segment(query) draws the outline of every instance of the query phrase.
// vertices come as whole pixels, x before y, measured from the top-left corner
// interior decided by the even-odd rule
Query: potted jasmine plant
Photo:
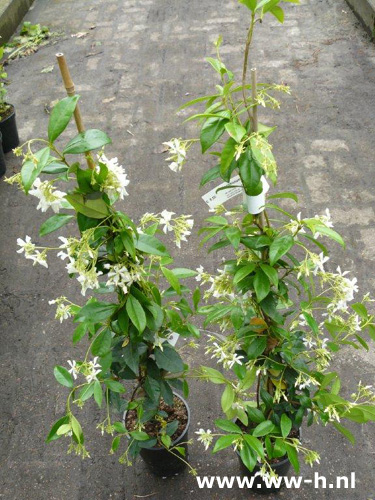
[[[2,147],[4,153],[10,152],[11,150],[19,145],[18,133],[16,123],[14,106],[5,101],[7,92],[6,88],[7,78],[7,73],[4,69],[3,65],[0,61],[0,136]],[[0,47],[0,60],[3,58],[4,51],[4,47]]]
[[[244,188],[244,204],[229,211],[219,204],[201,231],[204,243],[215,237],[219,240],[210,247],[209,253],[229,246],[233,254],[223,262],[217,274],[210,274],[199,266],[197,279],[206,289],[204,294],[207,304],[198,310],[205,316],[205,325],[217,325],[221,332],[208,338],[207,354],[217,360],[220,369],[202,366],[199,377],[223,387],[221,402],[224,417],[214,421],[218,431],[199,429],[197,434],[207,450],[214,442],[213,453],[232,446],[237,453],[248,475],[256,478],[252,483],[255,491],[275,491],[282,485],[281,480],[291,464],[298,474],[301,455],[310,466],[319,461],[319,454],[303,446],[300,430],[303,423],[331,425],[353,443],[355,438],[344,424],[345,420],[363,423],[375,420],[375,394],[372,388],[361,384],[349,399],[340,393],[341,383],[339,374],[330,368],[335,353],[344,347],[369,350],[368,338],[375,340],[375,320],[368,308],[372,301],[367,294],[358,301],[352,303],[358,287],[356,278],[351,278],[336,265],[331,266],[324,237],[345,246],[341,236],[334,230],[329,212],[311,217],[291,214],[273,201],[278,198],[299,201],[294,193],[276,193],[265,198],[267,186],[266,177],[276,184],[277,167],[268,138],[273,129],[258,122],[257,106],[278,108],[279,104],[273,95],[274,91],[290,92],[284,85],[256,84],[256,74],[253,70],[251,84],[247,83],[249,53],[255,26],[269,13],[283,23],[284,13],[281,0],[239,0],[250,12],[250,24],[245,47],[242,78],[239,84],[220,56],[220,39],[216,42],[217,58],[207,58],[221,79],[215,93],[189,102],[184,107],[206,102],[206,109],[188,119],[199,119],[201,123],[200,140],[203,154],[213,148],[219,163],[203,175],[201,186],[219,177],[228,184],[223,188],[232,189],[231,179]],[[186,159],[186,152],[195,140],[174,139],[168,142],[172,170],[179,171]]]
[[[56,318],[61,321],[72,318],[74,323],[73,344],[87,340],[88,348],[83,358],[69,360],[53,369],[56,380],[68,390],[65,412],[53,426],[47,438],[47,443],[65,437],[69,442],[69,450],[83,457],[89,456],[84,439],[83,425],[79,422],[77,409],[94,399],[99,408],[105,407],[105,418],[96,425],[100,431],[113,436],[110,453],[121,450],[120,462],[130,464],[139,453],[153,472],[164,476],[177,473],[188,465],[187,446],[190,419],[188,404],[175,390],[188,396],[187,367],[176,346],[176,337],[199,337],[199,330],[189,321],[198,305],[195,293],[193,306],[188,301],[189,289],[179,281],[194,276],[197,272],[182,268],[172,268],[173,259],[156,234],[172,234],[177,247],[190,233],[194,221],[188,216],[179,216],[165,210],[160,214],[146,213],[137,226],[127,214],[115,208],[115,201],[124,199],[129,179],[115,157],[109,160],[101,149],[96,160],[91,156],[89,163],[94,168],[82,169],[77,155],[99,149],[111,141],[104,132],[94,129],[79,134],[60,149],[56,143],[72,117],[79,96],[63,98],[54,108],[49,119],[47,139],[33,139],[15,150],[15,154],[24,158],[21,172],[8,179],[8,183],[17,184],[22,191],[39,199],[37,210],[55,213],[40,226],[39,236],[50,234],[73,220],[78,224],[79,236],[59,237],[59,243],[53,248],[34,244],[29,236],[18,240],[19,252],[34,263],[48,268],[48,253],[55,252],[65,262],[68,275],[77,279],[83,296],[90,291],[98,295],[91,297],[81,306],[62,296],[50,301],[56,306]],[[56,188],[56,182],[69,182],[69,189],[66,193]],[[103,294],[109,294],[110,300],[102,300]],[[117,411],[119,417],[115,418],[110,410]]]

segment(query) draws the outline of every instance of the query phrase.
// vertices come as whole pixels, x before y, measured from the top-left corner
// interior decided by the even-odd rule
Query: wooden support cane
[[[56,57],[62,77],[65,88],[68,96],[75,96],[75,89],[65,57],[63,53],[57,53]],[[80,133],[85,131],[80,110],[79,104],[77,102],[74,112],[74,116],[78,132]],[[88,167],[91,169],[95,169],[95,164],[93,159],[89,152],[85,154]]]

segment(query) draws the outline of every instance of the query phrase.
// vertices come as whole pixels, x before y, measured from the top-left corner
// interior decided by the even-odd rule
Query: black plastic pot
[[[169,477],[181,472],[188,466],[183,460],[188,461],[188,447],[187,443],[188,439],[188,434],[190,423],[190,410],[188,404],[181,395],[174,393],[174,395],[180,399],[184,404],[187,410],[187,418],[188,416],[187,424],[185,429],[179,438],[172,442],[172,446],[182,446],[185,450],[185,456],[180,455],[177,450],[173,450],[173,454],[164,448],[156,447],[146,449],[146,448],[141,449],[140,454],[150,472],[159,477]],[[124,417],[124,423],[125,421],[126,411]],[[182,460],[176,455],[181,456]]]
[[[2,146],[2,135],[0,131],[0,177],[1,177],[5,174],[6,170],[6,166],[5,159]]]
[[[257,493],[262,494],[274,493],[279,491],[284,485],[284,481],[283,479],[280,488],[274,487],[267,487],[266,483],[263,480],[260,475],[255,475],[261,471],[261,466],[256,465],[252,472],[249,471],[245,465],[244,465],[238,452],[237,453],[244,476],[250,477],[248,478],[255,477],[251,488],[250,489]],[[290,459],[286,458],[281,461],[272,465],[272,468],[278,476],[286,476],[289,470],[291,465],[289,460]]]
[[[19,145],[19,139],[17,127],[16,122],[15,109],[11,105],[12,113],[2,120],[0,122],[0,131],[2,134],[2,138],[3,152],[8,153]]]

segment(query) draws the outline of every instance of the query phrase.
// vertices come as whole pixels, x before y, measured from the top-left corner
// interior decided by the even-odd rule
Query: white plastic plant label
[[[245,202],[249,213],[255,215],[261,213],[265,208],[266,199],[266,195],[269,189],[269,185],[267,181],[263,175],[261,179],[263,185],[263,189],[262,193],[257,196],[251,196],[245,195]]]
[[[224,182],[207,193],[201,197],[209,207],[213,209],[219,205],[221,205],[232,198],[241,194],[242,194],[243,190],[239,176],[236,176],[231,179],[229,183]],[[235,187],[228,187],[230,186],[237,186]],[[227,189],[220,189],[225,187]]]

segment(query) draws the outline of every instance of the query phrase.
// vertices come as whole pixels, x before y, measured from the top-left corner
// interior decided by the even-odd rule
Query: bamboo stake
[[[258,104],[253,105],[257,100],[257,72],[256,68],[251,68],[251,75],[252,99],[253,103],[252,112],[252,118],[253,132],[258,132]],[[263,231],[265,224],[264,210],[258,216],[259,224]]]
[[[253,104],[256,102],[257,98],[257,72],[256,68],[252,68],[251,70],[252,92],[252,96]],[[252,108],[252,116],[253,132],[258,132],[258,106],[256,103]]]
[[[66,59],[63,53],[57,53],[56,57],[59,67],[65,88],[68,96],[75,96],[75,88],[67,63]],[[76,126],[79,133],[81,133],[85,131],[80,110],[79,104],[77,103],[75,108],[74,115]],[[88,167],[91,169],[95,169],[95,164],[92,157],[89,152],[85,154]]]

